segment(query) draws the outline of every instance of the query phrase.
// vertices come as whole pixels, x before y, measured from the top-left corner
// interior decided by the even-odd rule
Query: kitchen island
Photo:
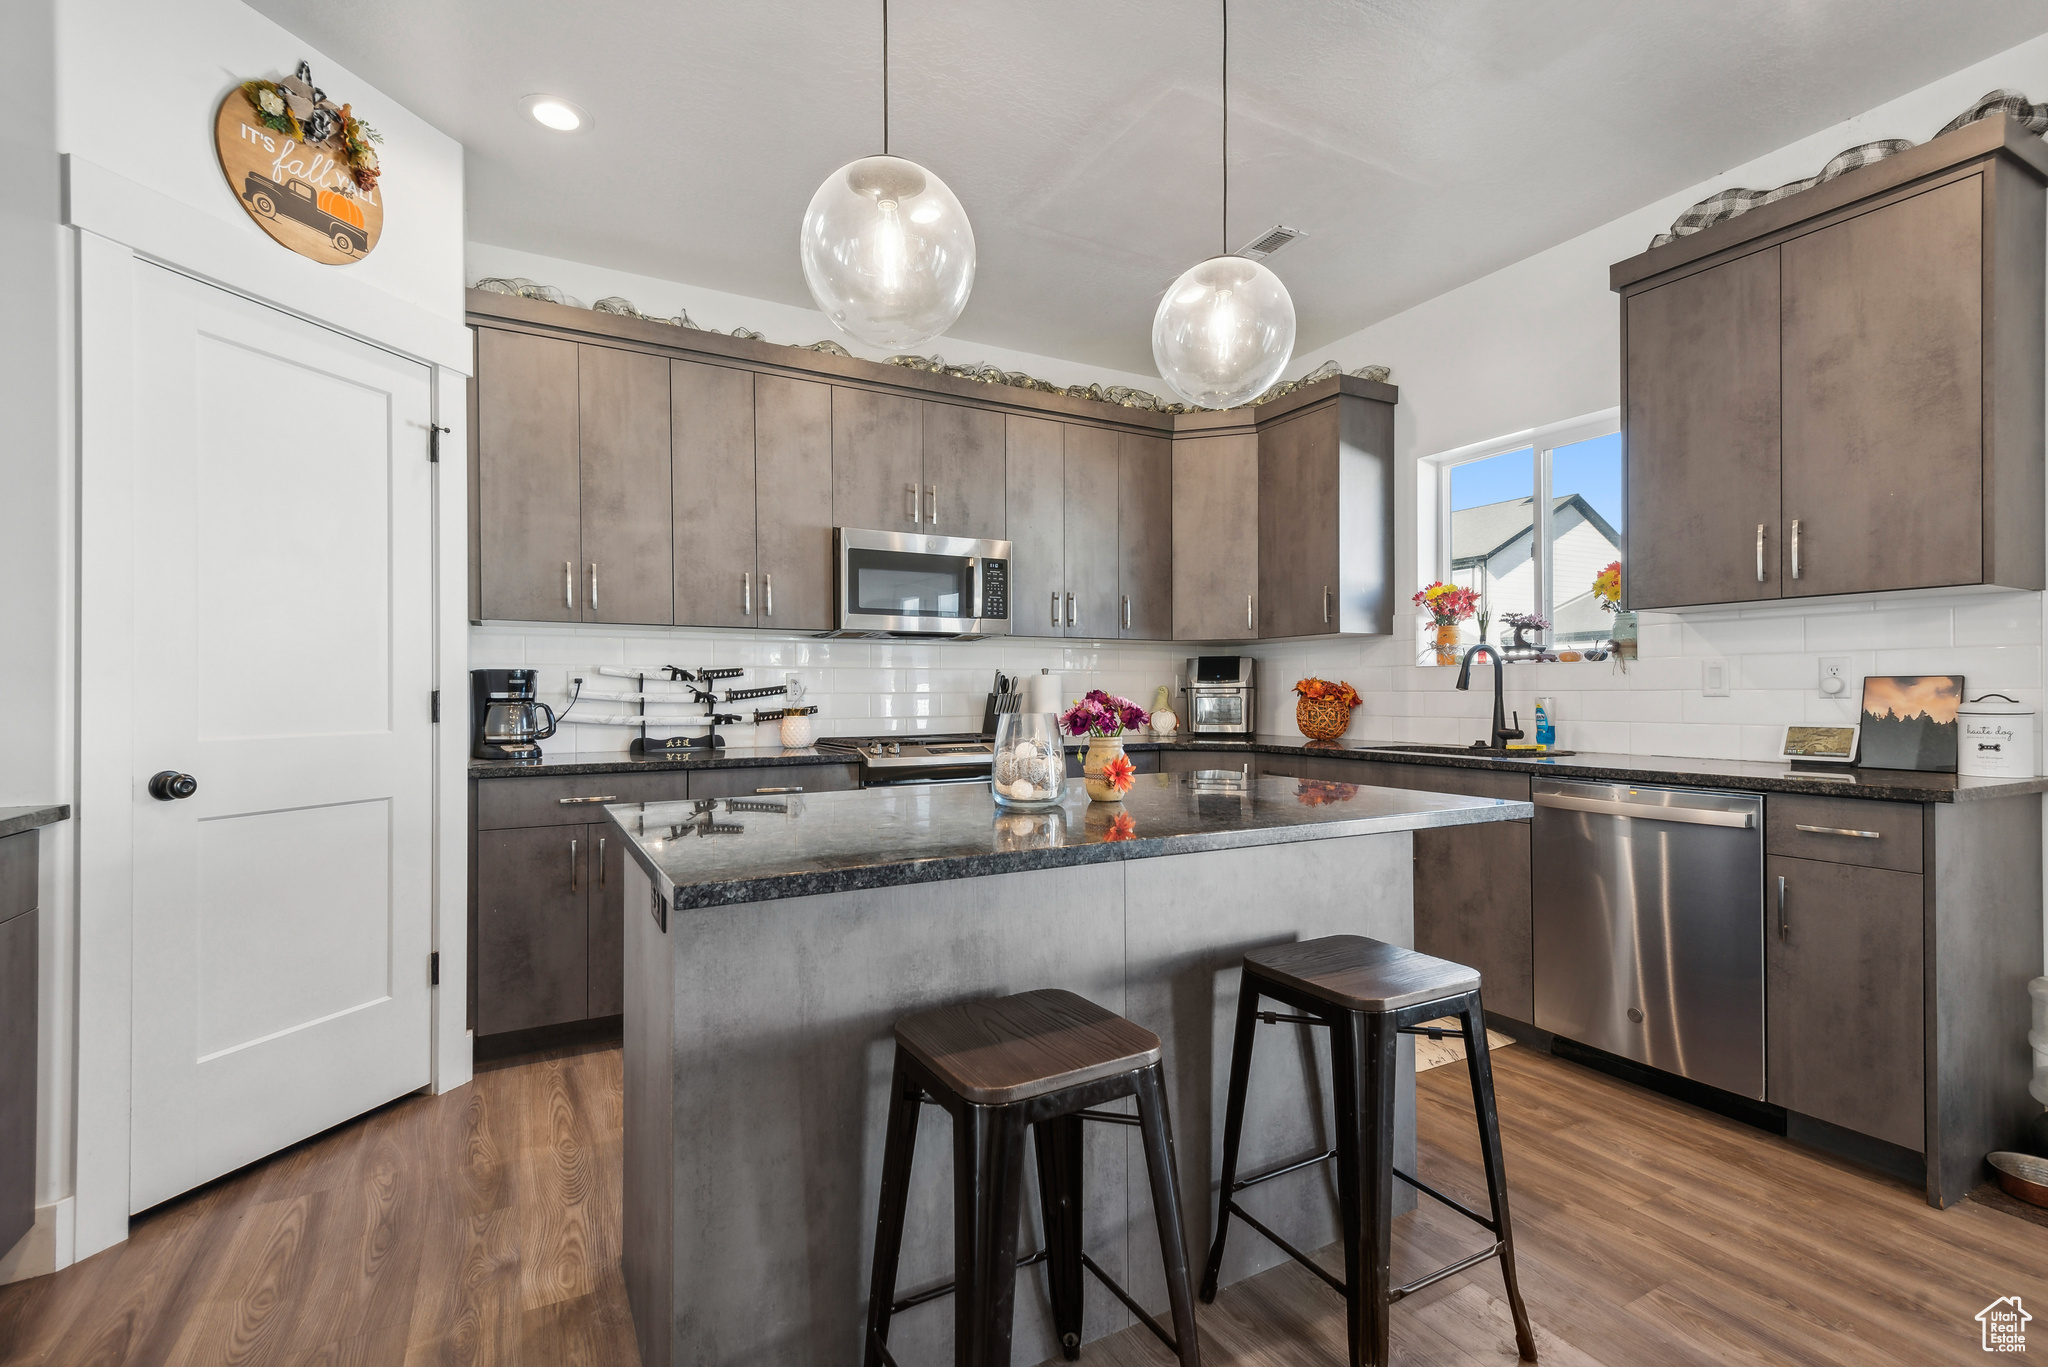
[[[1324,781],[1253,777],[1236,769],[1141,775],[1123,804],[1090,804],[1075,783],[1064,806],[1047,813],[998,812],[984,785],[936,785],[606,807],[626,846],[624,1267],[644,1365],[859,1360],[895,1019],[942,1003],[1044,987],[1071,989],[1157,1032],[1164,1044],[1185,1219],[1192,1249],[1209,1239],[1239,961],[1246,949],[1338,932],[1408,944],[1413,938],[1412,833],[1445,826],[1529,819],[1530,804]],[[1125,1127],[1090,1127],[1085,1171],[1087,1248],[1149,1308],[1166,1305],[1142,1156]],[[1317,1032],[1284,1023],[1265,1033],[1247,1110],[1245,1164],[1261,1167],[1326,1151],[1327,1046]],[[906,1294],[950,1279],[953,1233],[949,1120],[928,1109],[918,1145],[899,1283]],[[1317,1247],[1336,1237],[1331,1174],[1315,1166],[1260,1188],[1260,1216],[1297,1245]],[[940,1303],[897,1316],[891,1344],[905,1363],[946,1359],[951,1309]],[[1040,1275],[1018,1277],[1014,1360],[1031,1362],[1057,1353]],[[1222,1281],[1238,1281],[1285,1256],[1250,1237],[1232,1243]],[[1098,1288],[1088,1294],[1085,1340],[1129,1324],[1125,1309]],[[1413,1161],[1412,1061],[1404,1056],[1398,1113],[1402,1162]],[[1036,1219],[1027,1216],[1022,1248],[1038,1247]]]

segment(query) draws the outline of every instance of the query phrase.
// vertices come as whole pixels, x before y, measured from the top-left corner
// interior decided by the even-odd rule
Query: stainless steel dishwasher
[[[1538,779],[1533,786],[1532,858],[1535,1024],[1554,1034],[1743,1096],[1763,1099],[1765,1066],[1764,919],[1762,799],[1756,795]]]

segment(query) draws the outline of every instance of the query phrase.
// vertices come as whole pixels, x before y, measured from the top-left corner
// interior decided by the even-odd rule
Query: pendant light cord
[[[1228,49],[1229,45],[1228,0],[1221,0],[1222,22],[1222,247],[1222,254],[1229,255],[1228,210],[1229,180],[1228,145]]]
[[[882,123],[882,151],[885,156],[889,153],[889,52],[888,29],[888,0],[882,0],[882,66],[884,105]]]

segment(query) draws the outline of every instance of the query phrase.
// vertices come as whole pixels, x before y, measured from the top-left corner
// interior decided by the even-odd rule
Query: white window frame
[[[1556,449],[1620,432],[1618,406],[1590,414],[1494,438],[1424,458],[1423,465],[1435,467],[1436,549],[1434,579],[1448,583],[1451,577],[1452,545],[1451,478],[1455,467],[1528,448],[1533,450],[1534,538],[1531,550],[1537,614],[1555,622],[1554,599],[1550,560],[1552,452]]]

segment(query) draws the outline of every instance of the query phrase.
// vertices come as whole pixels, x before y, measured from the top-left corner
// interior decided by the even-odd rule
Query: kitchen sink
[[[1494,758],[1537,760],[1575,755],[1576,751],[1553,749],[1541,752],[1509,750],[1478,745],[1461,746],[1417,743],[1390,743],[1367,747],[1374,750],[1395,752],[1477,756]]]

